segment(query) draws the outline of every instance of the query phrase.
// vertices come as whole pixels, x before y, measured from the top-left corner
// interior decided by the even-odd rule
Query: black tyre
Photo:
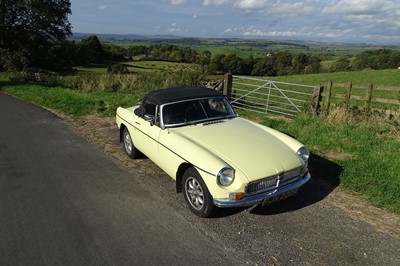
[[[125,127],[123,131],[123,143],[125,151],[129,157],[135,159],[140,158],[141,154],[141,153],[134,145],[130,134],[127,128]]]
[[[213,213],[217,207],[213,203],[213,199],[211,195],[208,190],[208,189],[197,170],[192,167],[185,171],[183,178],[183,193],[185,200],[192,212],[201,217],[210,217]]]

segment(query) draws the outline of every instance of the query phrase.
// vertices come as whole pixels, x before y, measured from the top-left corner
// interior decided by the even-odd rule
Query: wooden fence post
[[[223,94],[229,98],[227,99],[231,99],[232,93],[232,88],[233,78],[231,73],[226,73],[224,77],[224,81]]]
[[[332,94],[332,90],[333,84],[331,80],[328,84],[328,90],[326,96],[325,102],[326,108],[325,110],[326,114],[329,114],[330,104]]]
[[[365,110],[368,111],[369,111],[370,107],[371,99],[372,101],[372,95],[373,85],[371,82],[368,88],[367,87],[366,99]]]
[[[346,94],[345,105],[346,111],[349,108],[350,104],[351,93],[352,87],[352,82],[349,82],[347,85],[346,90]]]
[[[323,86],[318,85],[314,88],[314,92],[312,100],[312,110],[314,115],[318,115],[320,111],[320,105],[322,98]]]

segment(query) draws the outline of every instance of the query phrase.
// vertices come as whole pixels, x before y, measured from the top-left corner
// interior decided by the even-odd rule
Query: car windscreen
[[[167,104],[162,107],[162,114],[163,122],[164,126],[177,126],[196,123],[228,118],[236,117],[236,115],[226,98],[218,97],[220,98],[211,98],[192,100]]]

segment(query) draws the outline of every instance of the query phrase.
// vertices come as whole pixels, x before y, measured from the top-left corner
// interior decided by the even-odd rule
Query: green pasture
[[[233,54],[241,58],[247,58],[251,56],[254,58],[258,58],[265,57],[267,53],[267,52],[264,48],[260,47],[244,46],[200,46],[194,48],[200,53],[204,52],[202,51],[207,51],[211,52],[212,57],[215,57],[217,55],[228,55]]]
[[[173,72],[183,68],[189,68],[194,66],[194,65],[183,63],[179,63],[160,61],[130,61],[132,62],[127,62],[126,65],[128,66],[128,70],[132,73],[139,73],[143,72],[146,73],[150,73],[156,71],[162,71]]]
[[[158,71],[175,72],[185,68],[194,68],[198,66],[196,65],[184,63],[178,63],[162,61],[133,61],[129,61],[120,64],[126,65],[130,74],[146,73],[150,73]],[[109,64],[93,64],[88,66],[76,67],[75,68],[78,72],[79,75],[90,75],[107,74],[107,70],[108,66],[114,64],[114,62],[110,62]]]
[[[343,72],[325,73],[317,74],[297,75],[287,76],[271,77],[267,77],[268,79],[293,83],[313,85],[321,84],[325,84],[330,81],[334,83],[344,83],[351,82],[354,84],[367,84],[372,83],[377,86],[393,86],[397,87],[400,86],[400,70],[396,69],[389,69],[384,70],[367,70],[359,71]]]
[[[294,54],[302,53],[321,54],[330,58],[329,60],[336,60],[343,56],[348,57],[352,57],[364,51],[379,49],[383,48],[378,46],[362,45],[334,44],[328,44],[308,42],[298,43],[266,41],[264,40],[238,40],[210,39],[199,39],[200,44],[194,45],[190,43],[181,43],[181,40],[176,41],[172,40],[164,40],[164,43],[168,43],[184,47],[187,46],[195,49],[200,52],[207,50],[211,52],[213,56],[220,54],[228,55],[229,54],[235,54],[240,57],[245,58],[252,56],[255,58],[265,56],[265,54],[281,51],[288,51]],[[108,40],[105,43],[117,45],[127,49],[129,46],[148,45],[152,45],[156,42],[148,41]]]

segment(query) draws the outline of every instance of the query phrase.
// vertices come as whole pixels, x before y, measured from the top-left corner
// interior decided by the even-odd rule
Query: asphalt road
[[[67,124],[53,114],[33,105],[20,101],[0,93],[0,265],[99,265],[217,265],[396,265],[400,265],[400,239],[384,230],[378,225],[362,219],[337,205],[330,199],[339,181],[338,176],[343,170],[336,164],[313,155],[310,165],[313,178],[295,197],[270,206],[221,210],[218,216],[212,219],[202,219],[193,215],[184,203],[182,195],[174,193],[174,182],[148,160],[131,160],[124,153],[118,139],[118,131],[113,125],[113,119],[102,119],[89,118],[81,128],[86,129],[82,134],[96,145],[90,144],[74,133]],[[333,186],[326,186],[318,181],[321,175],[333,180]],[[351,196],[346,201],[354,200]]]
[[[0,265],[198,265],[233,264],[234,258],[225,249],[186,220],[130,174],[114,164],[109,158],[76,134],[57,116],[39,107],[10,97],[0,93]]]

